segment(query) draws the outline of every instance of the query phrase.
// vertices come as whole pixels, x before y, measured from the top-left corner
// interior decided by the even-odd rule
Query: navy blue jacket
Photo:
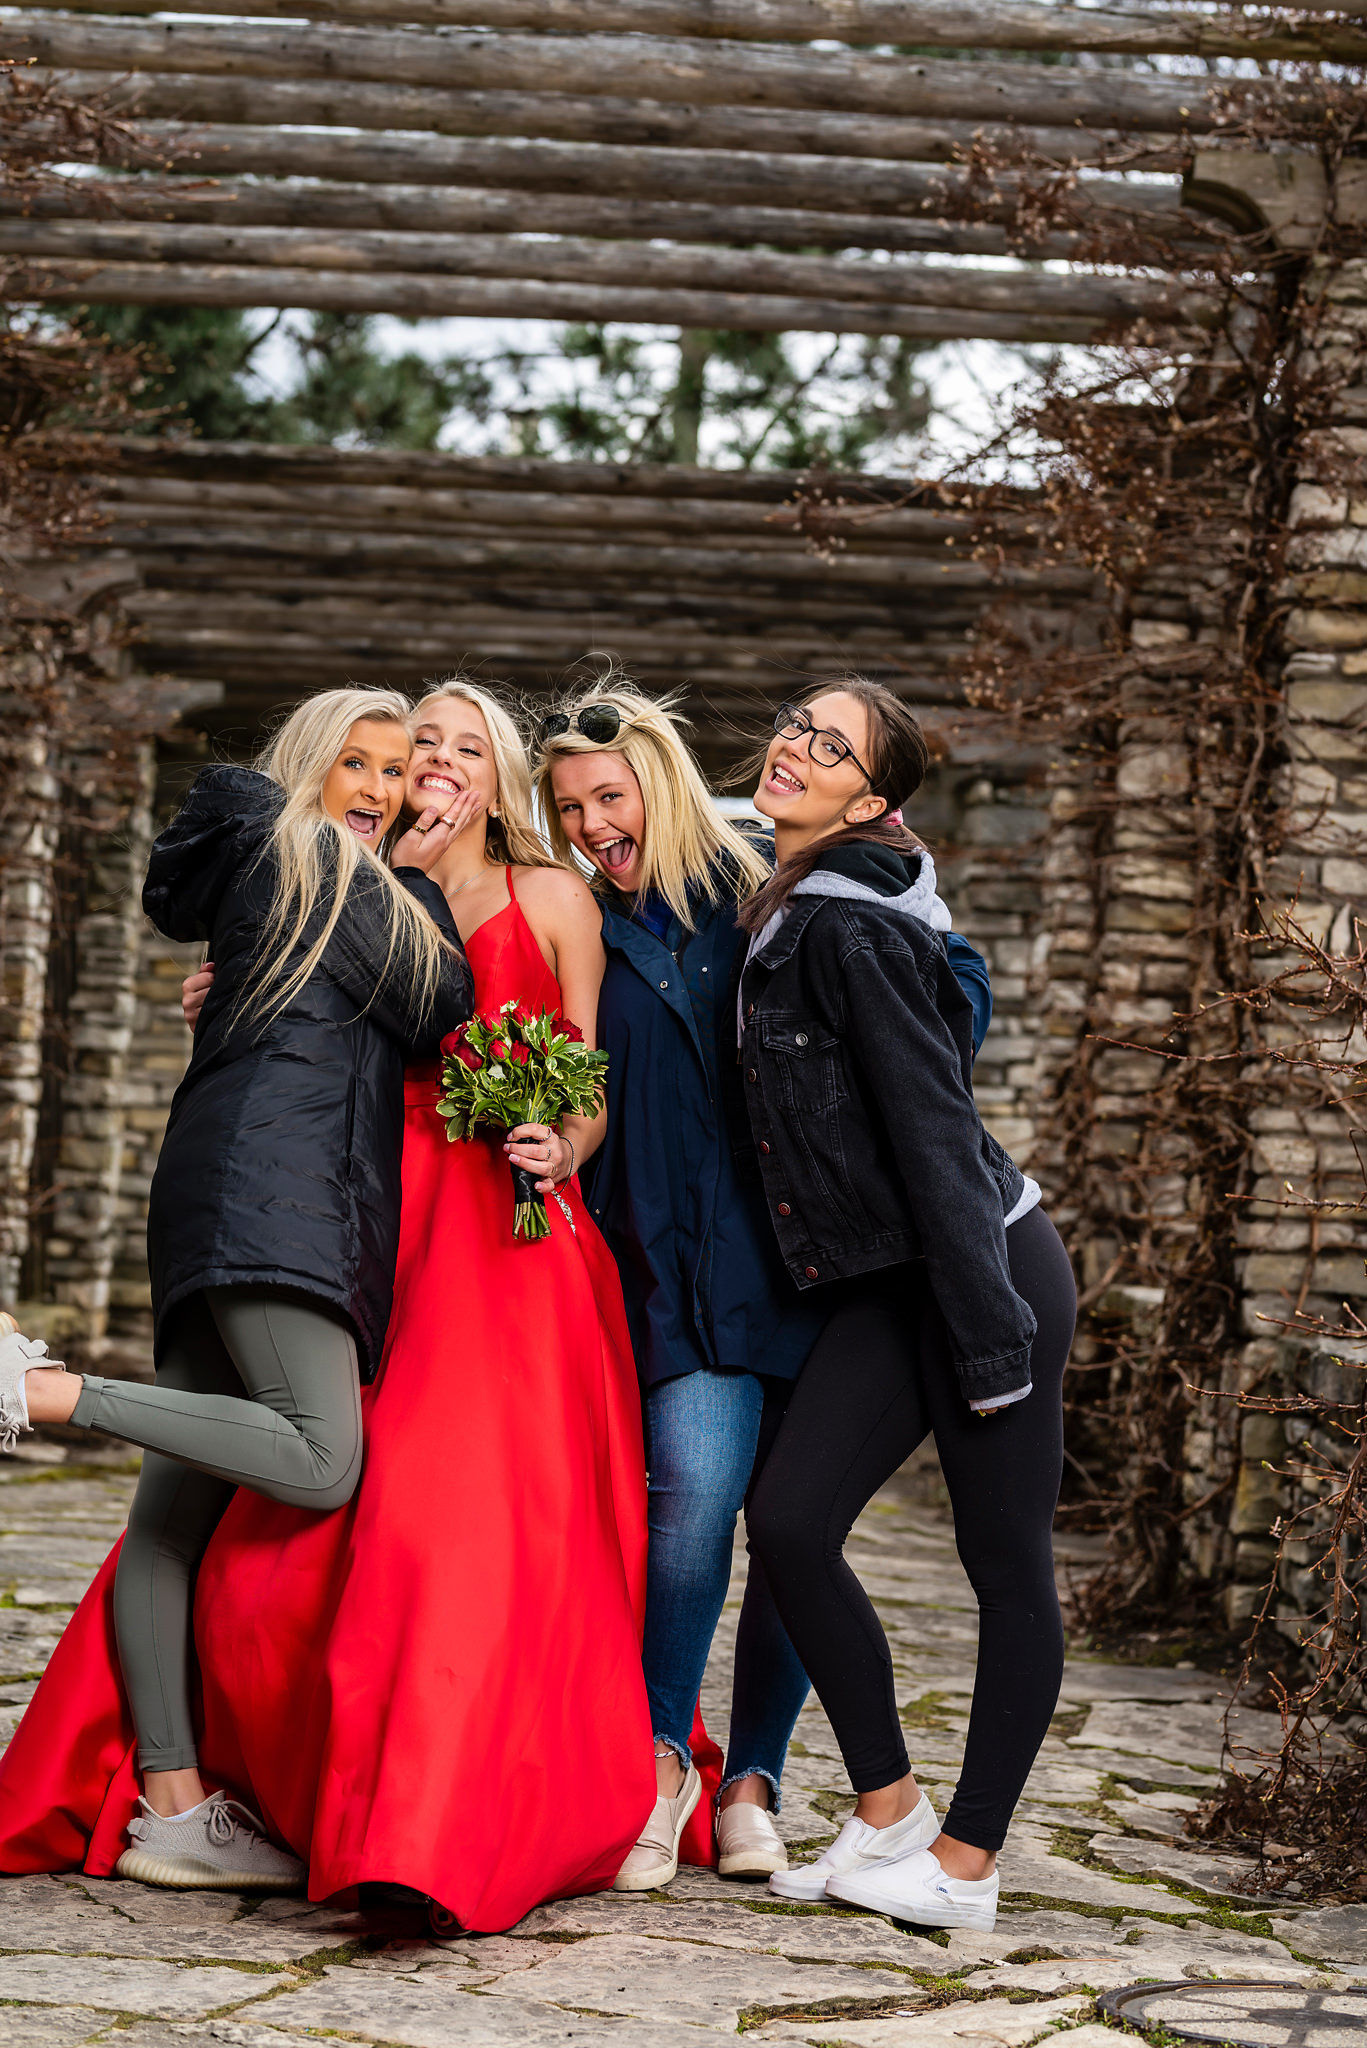
[[[603,936],[608,958],[598,1009],[598,1043],[610,1054],[606,1137],[581,1179],[585,1198],[618,1263],[638,1371],[646,1385],[702,1369],[744,1370],[778,1378],[795,1378],[830,1312],[830,1304],[803,1297],[786,1270],[775,1238],[761,1181],[736,1163],[722,1086],[725,1064],[735,1065],[734,985],[748,940],[736,924],[734,900],[723,889],[721,903],[698,902],[692,934],[671,921],[662,939],[613,903],[603,904]],[[973,1006],[975,1048],[991,1019],[991,996],[985,963],[953,934],[953,965]]]

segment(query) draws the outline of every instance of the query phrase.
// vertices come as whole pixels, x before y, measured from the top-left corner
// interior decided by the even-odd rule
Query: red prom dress
[[[550,1206],[551,1237],[528,1245],[513,1240],[511,1176],[496,1133],[450,1145],[436,1111],[437,1069],[428,1065],[407,1073],[401,1233],[390,1335],[376,1383],[364,1390],[365,1463],[357,1493],[345,1508],[321,1517],[239,1490],[206,1552],[196,1587],[196,1643],[202,1689],[202,1773],[260,1811],[272,1832],[309,1862],[309,1896],[323,1899],[365,1881],[397,1882],[433,1896],[471,1930],[507,1929],[542,1899],[608,1887],[654,1803],[651,1727],[640,1662],[646,1535],[640,1401],[615,1265],[573,1182]],[[115,1552],[73,1618],[0,1768],[0,1870],[114,1869],[137,1793],[133,1732],[118,1673],[110,1600]],[[560,990],[510,888],[510,902],[466,942],[481,1011],[514,997],[536,1009],[560,1007]],[[711,1860],[706,1822],[696,1816],[685,1848],[692,1861]]]

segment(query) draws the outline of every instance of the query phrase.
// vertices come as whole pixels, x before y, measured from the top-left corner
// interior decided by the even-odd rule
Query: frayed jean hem
[[[778,1779],[768,1771],[758,1766],[750,1766],[744,1769],[732,1771],[725,1775],[718,1789],[717,1799],[733,1785],[752,1774],[761,1777],[768,1786],[771,1794],[771,1812],[776,1816],[781,1812],[781,1788]]]
[[[675,1754],[686,1772],[692,1767],[693,1761],[691,1750],[687,1743],[681,1743],[665,1733],[656,1731],[652,1739],[657,1750],[662,1744]]]

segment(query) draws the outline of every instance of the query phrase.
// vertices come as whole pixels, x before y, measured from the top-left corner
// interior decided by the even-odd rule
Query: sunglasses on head
[[[617,737],[622,727],[622,715],[616,706],[606,703],[589,703],[572,715],[562,712],[551,713],[543,721],[539,730],[540,741],[544,743],[573,730],[594,744],[606,744]]]

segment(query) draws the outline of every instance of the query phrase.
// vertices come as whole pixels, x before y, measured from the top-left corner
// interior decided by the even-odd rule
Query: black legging
[[[980,1627],[976,1677],[962,1775],[943,1825],[946,1834],[983,1850],[999,1849],[1058,1700],[1064,1638],[1054,1578],[1051,1532],[1062,1467],[1061,1380],[1075,1321],[1076,1292],[1069,1260],[1056,1230],[1038,1207],[1006,1231],[1012,1282],[1038,1318],[1031,1363],[1033,1391],[1026,1399],[984,1418],[971,1411],[957,1385],[945,1328],[921,1266],[902,1266],[855,1284],[815,1345],[792,1394],[774,1446],[754,1487],[746,1519],[751,1543],[767,1572],[779,1613],[834,1729],[854,1790],[861,1794],[899,1781],[910,1768],[897,1710],[891,1654],[875,1610],[842,1553],[853,1522],[877,1490],[932,1430],[954,1513],[956,1545],[979,1603]]]

